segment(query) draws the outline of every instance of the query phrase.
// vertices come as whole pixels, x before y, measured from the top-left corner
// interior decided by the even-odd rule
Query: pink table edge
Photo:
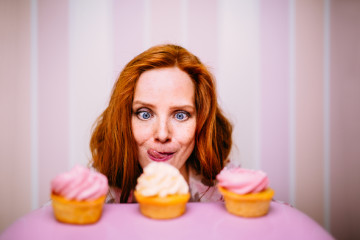
[[[97,223],[88,225],[74,225],[61,223],[55,220],[53,213],[52,207],[49,205],[33,211],[19,219],[4,231],[0,236],[0,240],[15,239],[99,239],[150,239],[193,239],[197,238],[204,239],[308,239],[335,239],[316,222],[306,215],[295,208],[276,202],[272,202],[269,213],[265,216],[257,218],[245,218],[233,215],[227,212],[223,203],[188,203],[185,214],[175,219],[167,220],[156,220],[147,218],[140,213],[138,204],[105,204],[101,218]]]

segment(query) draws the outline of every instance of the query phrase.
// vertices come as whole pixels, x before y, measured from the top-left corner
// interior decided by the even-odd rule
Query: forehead
[[[176,67],[169,68],[163,68],[155,69],[147,71],[140,75],[135,88],[134,101],[138,101],[137,100],[149,103],[160,103],[164,101],[171,104],[190,104],[194,105],[194,101],[195,89],[194,84],[192,80],[187,73],[183,71]]]

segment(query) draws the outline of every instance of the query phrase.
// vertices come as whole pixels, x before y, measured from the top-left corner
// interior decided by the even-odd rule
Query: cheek
[[[132,132],[135,140],[138,146],[142,144],[148,139],[150,131],[149,132],[150,128],[146,126],[143,125],[145,124],[140,124],[138,120],[137,122],[137,119],[132,119],[132,124],[131,122],[132,128]]]
[[[194,143],[195,139],[196,122],[192,122],[188,124],[187,125],[177,129],[177,137],[178,141],[182,143],[182,145],[190,145]]]

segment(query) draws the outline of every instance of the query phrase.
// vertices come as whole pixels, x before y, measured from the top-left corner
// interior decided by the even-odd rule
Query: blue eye
[[[183,112],[179,112],[175,114],[175,118],[180,121],[183,121],[189,118],[189,114]]]
[[[147,120],[151,118],[151,113],[146,111],[141,111],[137,113],[138,117],[143,120]]]

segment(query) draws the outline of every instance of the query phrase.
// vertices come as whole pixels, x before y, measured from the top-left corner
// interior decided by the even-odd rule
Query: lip
[[[164,162],[169,160],[173,157],[175,152],[159,152],[153,149],[149,149],[147,152],[147,153],[149,157],[152,161],[160,162]]]

